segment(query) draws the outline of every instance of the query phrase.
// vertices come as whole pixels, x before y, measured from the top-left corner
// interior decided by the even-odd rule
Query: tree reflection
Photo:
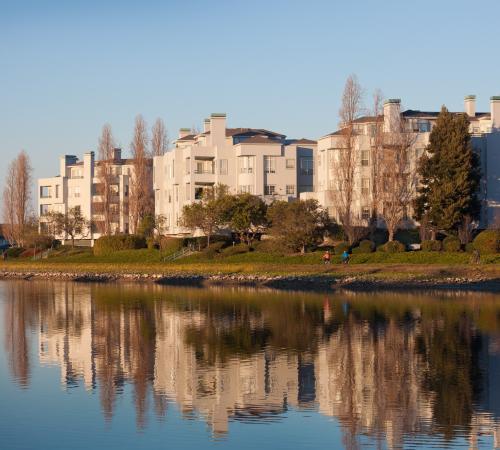
[[[359,294],[345,293],[327,296],[316,294],[228,289],[199,289],[32,282],[9,282],[4,285],[4,340],[12,377],[23,386],[28,386],[30,374],[30,333],[37,332],[39,340],[38,356],[42,364],[56,363],[61,367],[61,384],[66,388],[83,384],[88,390],[98,390],[105,420],[112,420],[118,397],[131,385],[138,429],[146,427],[149,412],[161,419],[168,419],[168,402],[176,402],[185,418],[203,417],[216,435],[227,433],[230,421],[252,422],[282,420],[288,409],[315,408],[322,414],[334,417],[341,423],[345,448],[359,448],[362,435],[393,448],[402,446],[407,435],[439,433],[449,440],[466,431],[472,444],[478,433],[496,433],[497,423],[492,415],[500,411],[491,381],[500,375],[499,326],[500,298],[489,294],[450,295],[446,294]]]

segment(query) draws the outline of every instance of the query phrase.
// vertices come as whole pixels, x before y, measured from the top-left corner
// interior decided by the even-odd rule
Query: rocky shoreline
[[[200,287],[214,285],[231,285],[274,288],[279,289],[328,291],[342,289],[355,291],[386,290],[431,289],[454,290],[472,290],[479,291],[500,292],[500,279],[494,279],[477,276],[473,278],[455,277],[424,278],[399,280],[368,278],[362,275],[341,277],[326,275],[281,275],[235,274],[217,274],[197,275],[193,274],[135,273],[95,273],[89,272],[81,273],[66,271],[0,271],[0,279],[45,280],[51,280],[81,282],[131,282],[154,283],[164,285],[170,285]]]

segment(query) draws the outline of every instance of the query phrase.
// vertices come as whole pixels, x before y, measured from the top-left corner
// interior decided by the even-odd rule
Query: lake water
[[[325,294],[227,288],[197,288],[31,281],[0,281],[0,449],[233,449],[490,448],[500,447],[500,295],[482,293],[438,292],[394,293],[345,293]]]

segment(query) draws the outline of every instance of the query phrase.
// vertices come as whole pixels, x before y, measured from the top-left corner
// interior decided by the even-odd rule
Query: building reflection
[[[4,312],[5,345],[13,378],[23,387],[29,384],[31,362],[28,335],[34,331],[38,334],[38,358],[43,365],[59,365],[63,389],[81,386],[98,392],[105,420],[112,421],[118,396],[130,387],[135,407],[137,427],[145,428],[150,414],[167,421],[169,405],[175,405],[186,419],[203,418],[217,437],[228,433],[231,421],[264,422],[283,420],[289,410],[311,409],[337,420],[341,427],[345,448],[361,448],[363,439],[378,441],[390,448],[402,448],[407,437],[438,435],[450,440],[459,435],[468,439],[470,448],[476,448],[481,437],[491,434],[495,447],[500,446],[500,327],[498,322],[500,303],[494,296],[483,296],[480,308],[468,298],[438,301],[409,296],[384,294],[383,301],[364,294],[323,297],[316,295],[195,290],[156,287],[104,286],[90,284],[13,282],[7,284]]]

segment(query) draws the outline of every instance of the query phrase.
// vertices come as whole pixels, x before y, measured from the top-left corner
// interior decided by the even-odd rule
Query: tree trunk
[[[394,240],[394,230],[391,228],[389,228],[388,231],[389,235],[388,236],[388,241],[391,242]]]

